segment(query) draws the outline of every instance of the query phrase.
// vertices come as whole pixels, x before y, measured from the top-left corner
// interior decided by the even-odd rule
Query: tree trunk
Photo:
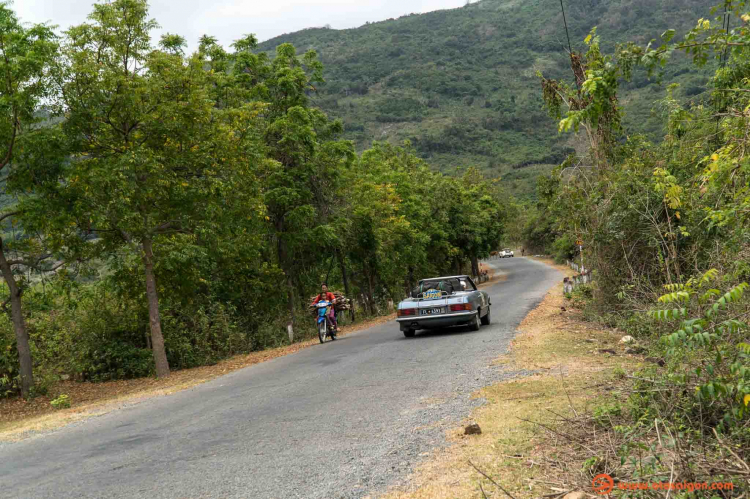
[[[142,244],[146,283],[146,291],[148,300],[152,350],[154,358],[156,373],[158,378],[169,376],[170,370],[166,354],[161,326],[159,310],[159,305],[156,281],[153,269],[153,262],[154,258],[153,254],[152,241],[148,238],[144,238]]]
[[[472,275],[475,277],[479,277],[480,273],[478,260],[476,256],[472,255],[471,259]]]
[[[5,256],[1,238],[0,240],[0,270],[6,283],[9,287],[11,307],[11,316],[17,344],[17,349],[20,365],[21,389],[23,398],[28,398],[30,392],[34,385],[33,374],[33,366],[28,334],[22,313],[21,290],[18,286],[12,272],[12,269]]]
[[[409,266],[407,275],[404,280],[405,291],[407,297],[411,296],[411,292],[414,287],[414,270],[413,266]]]
[[[366,269],[367,296],[368,305],[370,314],[375,316],[375,308],[373,292],[373,279],[372,270],[368,262],[365,267]]]
[[[295,302],[294,297],[295,292],[294,287],[294,282],[292,278],[292,274],[288,264],[288,259],[287,248],[282,236],[284,231],[284,227],[283,220],[280,220],[275,223],[277,242],[277,256],[279,264],[285,276],[287,292],[287,305],[289,316],[288,326],[294,327],[295,319],[295,315],[294,306]]]
[[[339,263],[340,269],[345,290],[346,298],[350,299],[354,298],[350,294],[350,290],[344,257],[340,249],[337,249],[336,252]],[[355,316],[354,307],[350,306],[349,310],[350,314],[350,318],[353,323],[355,320]]]

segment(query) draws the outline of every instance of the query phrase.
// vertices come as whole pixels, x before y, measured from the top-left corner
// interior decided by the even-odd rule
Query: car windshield
[[[449,279],[438,279],[421,281],[419,285],[412,291],[412,296],[419,298],[421,298],[424,292],[428,290],[435,289],[445,292],[448,294],[452,294],[457,291],[463,291],[460,278],[451,278]]]

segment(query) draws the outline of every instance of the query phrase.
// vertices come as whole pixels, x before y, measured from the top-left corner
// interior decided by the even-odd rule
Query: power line
[[[722,31],[724,29],[727,37],[727,45],[726,45],[723,53],[720,58],[721,62],[721,69],[723,70],[726,66],[726,62],[728,58],[728,41],[730,16],[729,9],[731,4],[731,0],[725,0],[725,9],[723,19]],[[717,141],[719,140],[719,128],[720,118],[719,114],[724,103],[724,94],[722,91],[717,98],[717,115],[715,136]]]
[[[573,59],[573,55],[572,46],[570,40],[569,32],[567,23],[564,9],[563,0],[560,0],[560,4],[565,27],[566,35],[569,47],[569,52],[571,60],[572,65]],[[571,65],[574,75],[574,79],[576,83],[578,89],[578,79],[575,73],[575,69]]]
[[[564,9],[563,0],[560,0],[561,9],[565,27],[566,35],[569,47],[569,51],[571,55],[572,53],[572,48],[570,40],[568,28]]]
[[[727,39],[727,44],[725,47],[723,56],[722,61],[722,69],[725,67],[728,56],[728,43],[729,27],[730,19],[731,15],[728,10],[731,4],[731,0],[727,0],[725,3],[725,10],[724,14],[726,27],[725,28]]]

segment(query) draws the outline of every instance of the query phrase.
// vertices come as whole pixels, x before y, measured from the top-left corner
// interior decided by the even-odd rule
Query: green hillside
[[[560,4],[555,0],[482,0],[462,8],[410,15],[346,30],[314,28],[280,36],[262,43],[259,50],[272,51],[281,43],[292,42],[300,52],[315,48],[325,65],[326,84],[320,88],[314,101],[332,116],[343,119],[349,137],[362,149],[379,139],[396,143],[409,138],[421,156],[443,172],[471,164],[503,178],[518,197],[533,196],[533,177],[562,160],[575,146],[570,136],[558,136],[554,122],[543,111],[536,69],[553,78],[570,76]],[[712,0],[578,0],[566,2],[566,12],[574,49],[583,47],[582,41],[592,27],[597,26],[605,48],[612,50],[615,42],[644,41],[657,37],[668,28],[686,31],[697,18],[710,16]],[[651,114],[665,90],[639,75],[621,91],[629,132],[645,132],[658,141],[661,121]],[[707,78],[685,62],[669,66],[668,80],[682,83],[678,97],[705,100]]]

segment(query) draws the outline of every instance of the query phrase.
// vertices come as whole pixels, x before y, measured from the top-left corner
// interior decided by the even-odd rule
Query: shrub
[[[552,252],[555,262],[559,264],[565,263],[568,260],[573,260],[577,253],[577,247],[574,240],[568,235],[564,235],[555,239],[552,245]]]
[[[15,338],[10,321],[7,314],[0,314],[0,397],[6,397],[20,393],[19,376],[19,365]]]
[[[65,394],[60,395],[49,403],[56,409],[60,410],[58,409],[70,408],[71,404],[69,396]]]
[[[105,381],[119,379],[129,379],[149,376],[153,374],[153,357],[150,349],[136,347],[130,344],[115,340],[112,340],[92,348],[89,345],[85,352],[79,359],[80,376],[84,379],[94,381]]]
[[[592,299],[593,295],[593,290],[592,285],[588,284],[580,284],[575,286],[571,294],[572,305],[577,308],[582,308]]]

